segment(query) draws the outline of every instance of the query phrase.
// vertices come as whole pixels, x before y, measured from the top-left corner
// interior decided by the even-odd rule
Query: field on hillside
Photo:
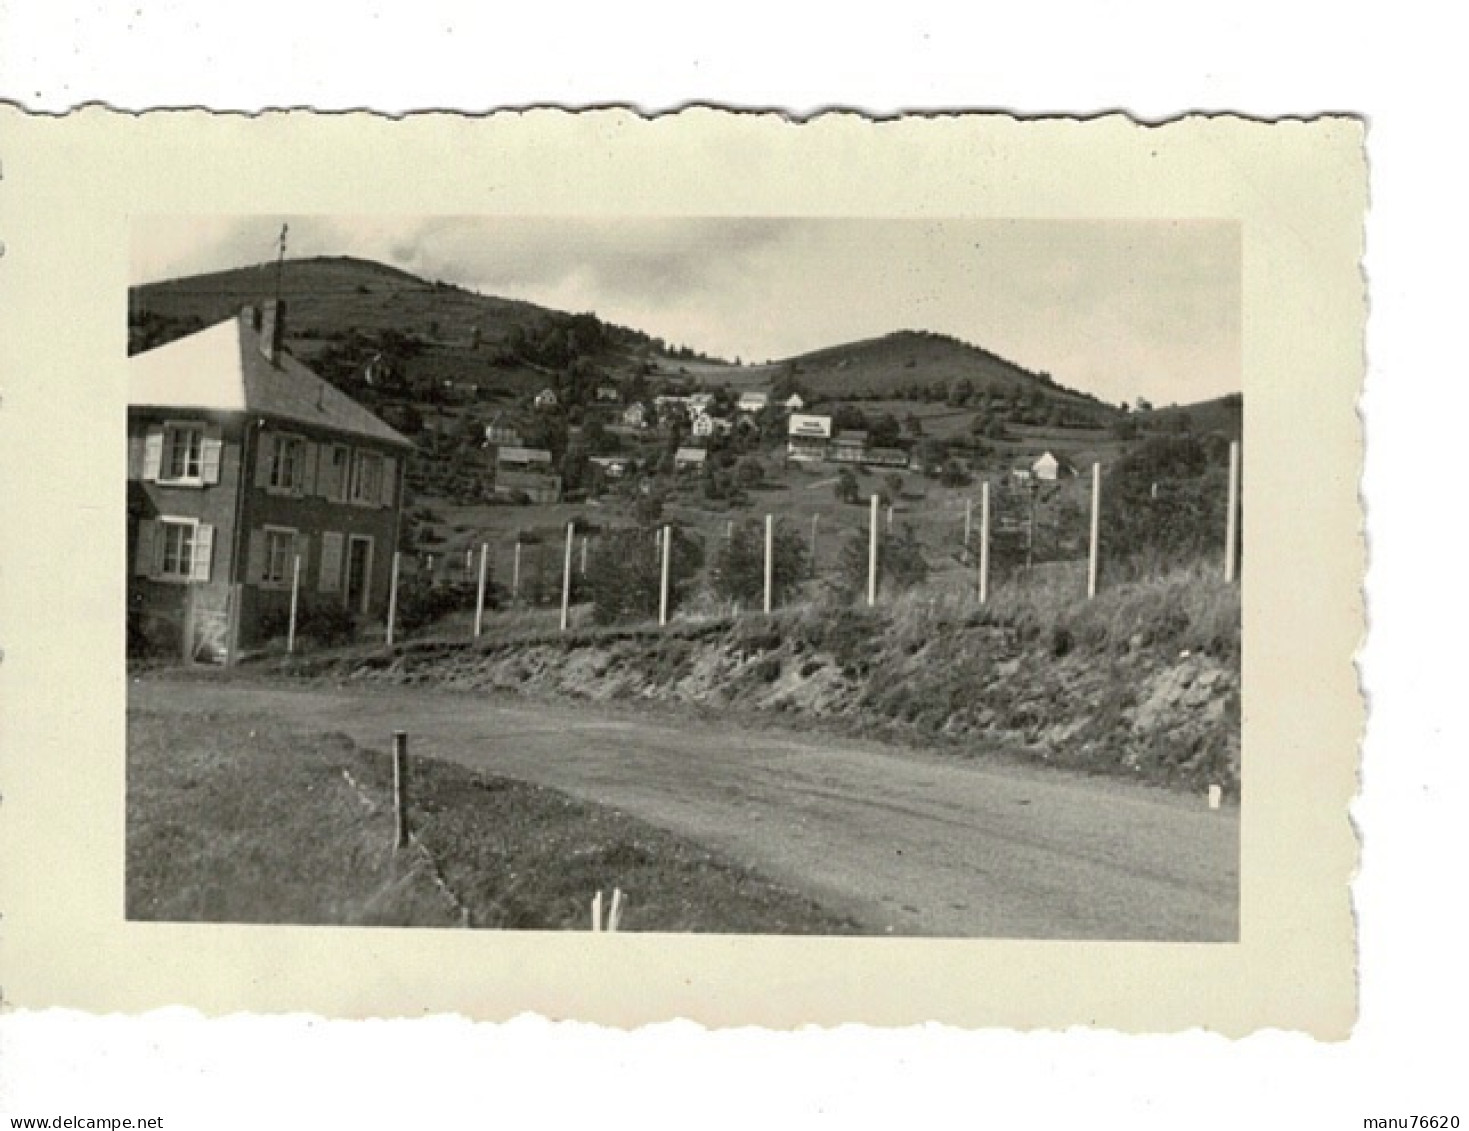
[[[929,589],[934,592],[961,591],[976,585],[975,558],[965,545],[967,511],[971,552],[978,542],[981,510],[979,481],[952,487],[910,471],[855,470],[860,502],[844,503],[835,494],[840,469],[829,464],[787,466],[782,458],[765,456],[761,484],[748,488],[745,504],[735,507],[706,500],[697,474],[684,476],[665,500],[662,520],[699,534],[704,544],[706,575],[735,524],[763,523],[766,514],[795,531],[810,554],[813,593],[850,575],[853,557],[864,563],[870,524],[870,496],[878,492],[893,502],[879,506],[879,528],[884,537],[913,535],[930,568]],[[432,516],[413,562],[414,570],[469,585],[477,581],[479,547],[488,546],[490,588],[502,605],[559,605],[568,523],[579,524],[572,546],[573,581],[580,578],[584,560],[593,559],[598,538],[605,532],[637,526],[631,499],[609,496],[587,503],[550,505],[464,504],[428,497],[416,499],[413,512]],[[1080,477],[1045,488],[1036,509],[1036,562],[1084,559],[1089,480]],[[1005,546],[1013,558],[1021,546],[1028,498],[997,477],[992,490],[992,576],[998,579],[1006,569]],[[656,535],[649,533],[649,558],[657,561]]]

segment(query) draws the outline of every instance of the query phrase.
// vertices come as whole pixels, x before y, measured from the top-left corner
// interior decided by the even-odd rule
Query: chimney
[[[272,365],[278,365],[285,324],[285,304],[279,299],[265,302],[257,324],[260,336],[259,347],[262,354]]]

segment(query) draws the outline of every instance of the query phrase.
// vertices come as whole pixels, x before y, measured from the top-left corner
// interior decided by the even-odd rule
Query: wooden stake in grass
[[[386,642],[388,646],[392,646],[394,641],[401,553],[395,550],[392,559],[389,600],[386,631]]]
[[[602,929],[602,893],[599,889],[595,895],[591,904],[591,930],[599,933]]]
[[[287,653],[291,655],[294,651],[297,617],[301,556],[297,554],[293,558],[292,580],[291,589],[287,644]]]
[[[563,578],[560,627],[563,632],[567,630],[569,623],[569,610],[571,583],[572,558],[574,543],[575,527],[573,522],[568,522],[565,551]]]
[[[870,524],[869,547],[867,602],[869,607],[875,606],[877,593],[878,551],[879,532],[878,527],[880,502],[878,493],[873,493],[870,502]]]
[[[990,536],[990,483],[986,480],[981,485],[981,522],[979,556],[979,600],[982,605],[987,603],[988,587]]]
[[[1101,486],[1100,463],[1094,462],[1092,470],[1092,501],[1090,527],[1090,539],[1088,581],[1088,599],[1095,598],[1097,590],[1099,563],[1099,542]]]
[[[1225,578],[1226,584],[1235,581],[1237,553],[1240,463],[1239,441],[1231,441],[1229,451],[1228,506],[1226,525]]]
[[[587,572],[588,550],[589,535],[583,534],[581,543],[580,562],[580,573],[584,578]]]
[[[480,558],[478,574],[476,606],[474,624],[474,635],[477,639],[481,634],[486,588],[488,564],[488,543],[482,543],[480,550]]]
[[[514,549],[512,580],[512,599],[518,598],[518,593],[520,580],[522,547],[521,541],[517,538]]]
[[[410,835],[408,816],[408,739],[406,731],[395,731],[393,738],[393,769],[395,825],[395,850],[400,850],[408,844]]]
[[[624,902],[623,894],[619,888],[614,888],[607,924],[607,932],[616,932],[619,928]]]
[[[671,526],[665,525],[662,529],[662,550],[660,596],[660,626],[667,624],[668,616],[670,564],[671,536]]]
[[[767,514],[765,524],[764,563],[764,611],[767,615],[772,611],[773,589],[773,516]]]

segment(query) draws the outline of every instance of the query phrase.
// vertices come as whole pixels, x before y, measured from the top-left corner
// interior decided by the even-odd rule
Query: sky
[[[356,255],[476,291],[600,317],[723,358],[760,362],[909,328],[950,334],[1113,403],[1144,397],[1156,404],[1189,403],[1241,390],[1241,253],[1239,225],[1226,221],[869,220],[865,219],[520,217],[141,217],[133,222],[132,281],[137,284],[274,260],[281,224],[289,224],[287,256]]]

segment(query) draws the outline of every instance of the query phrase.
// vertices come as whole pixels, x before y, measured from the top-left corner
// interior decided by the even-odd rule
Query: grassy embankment
[[[528,621],[492,632],[478,642],[440,641],[293,661],[287,668],[302,674],[610,700],[655,700],[722,712],[750,711],[855,734],[927,742],[968,755],[1001,752],[1031,761],[1192,789],[1216,783],[1237,794],[1239,780],[1240,628],[1239,590],[1202,565],[1105,589],[1092,602],[1052,587],[1001,586],[983,607],[971,594],[913,592],[874,608],[818,601],[765,616],[754,614],[677,620],[666,629],[645,625],[557,632]]]
[[[413,847],[395,854],[390,756],[360,749],[342,735],[305,735],[232,717],[131,714],[128,727],[127,914],[132,919],[319,924],[588,929],[592,896],[620,887],[627,897],[621,930],[845,934],[854,926],[801,897],[685,841],[608,808],[578,802],[551,790],[486,775],[432,759],[412,759]]]

